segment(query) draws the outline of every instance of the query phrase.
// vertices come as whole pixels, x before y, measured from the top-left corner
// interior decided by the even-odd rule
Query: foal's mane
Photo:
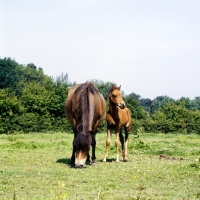
[[[87,132],[89,119],[89,107],[91,102],[89,100],[89,94],[97,95],[99,93],[96,87],[90,82],[86,82],[86,83],[80,86],[76,91],[77,95],[79,95],[79,99],[77,107],[77,114],[78,118],[76,124],[77,122],[77,131],[78,133]],[[86,126],[86,130],[82,130],[85,128]]]
[[[115,90],[119,90],[120,91],[121,86],[117,87],[117,86],[113,84],[109,91],[109,94],[113,92]]]

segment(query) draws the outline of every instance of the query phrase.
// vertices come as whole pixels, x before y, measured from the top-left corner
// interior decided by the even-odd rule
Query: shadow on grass
[[[59,159],[55,162],[65,164],[69,166],[71,168],[76,168],[75,165],[72,165],[70,164],[71,160],[70,158],[63,158]],[[87,161],[85,164],[85,166],[90,165],[91,165],[90,161]]]
[[[117,160],[114,158],[108,158],[107,157],[106,162],[115,162]],[[99,160],[99,162],[103,162],[103,160]]]
[[[60,159],[59,159],[55,162],[60,163],[62,163],[68,165],[70,164],[71,159],[67,158],[62,158]]]

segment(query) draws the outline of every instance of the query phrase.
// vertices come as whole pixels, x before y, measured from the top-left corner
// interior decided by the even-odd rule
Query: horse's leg
[[[70,164],[71,167],[74,167],[75,165],[75,149],[73,145],[73,147],[72,154]]]
[[[96,143],[96,135],[93,135],[92,138],[92,160],[91,165],[95,166],[96,164],[96,157],[95,153]]]
[[[110,128],[108,126],[107,128],[107,133],[106,146],[106,150],[105,155],[103,161],[104,162],[106,162],[106,160],[108,156],[108,152],[111,138]]]
[[[75,167],[75,153],[74,140],[73,141],[72,145],[73,147],[72,154],[70,164],[71,167]],[[74,138],[75,140],[76,131],[74,130],[73,129],[74,133]]]
[[[126,161],[124,162],[128,161],[128,157],[127,159],[128,153],[128,141],[129,131],[128,131],[126,126],[124,127],[125,133],[125,137],[124,150],[123,157],[123,161]]]
[[[90,163],[90,154],[88,152],[86,163]]]
[[[120,135],[119,135],[122,148],[122,155],[124,161],[124,137],[122,133],[122,127],[120,130]]]

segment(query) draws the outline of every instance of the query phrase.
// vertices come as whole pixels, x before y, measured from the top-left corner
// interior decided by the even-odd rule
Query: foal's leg
[[[107,127],[107,133],[106,146],[106,150],[105,155],[103,161],[104,162],[106,162],[106,160],[108,156],[108,152],[111,138],[110,128]]]
[[[111,136],[111,130],[114,126],[115,128],[115,123],[112,117],[109,113],[109,110],[106,116],[107,126],[107,133],[106,146],[106,150],[105,155],[103,161],[104,162],[106,162],[106,160],[108,156],[108,152],[110,144]]]
[[[119,138],[120,132],[121,127],[116,127],[116,138],[115,142],[116,150],[116,162],[119,162],[119,146],[120,142]]]
[[[129,131],[128,131],[126,126],[124,127],[125,133],[125,137],[124,150],[123,157],[123,161],[126,161],[124,162],[128,161],[128,157],[127,159],[128,153],[128,141]]]
[[[124,161],[124,137],[122,133],[122,127],[120,130],[120,135],[119,135],[122,148],[122,155]]]

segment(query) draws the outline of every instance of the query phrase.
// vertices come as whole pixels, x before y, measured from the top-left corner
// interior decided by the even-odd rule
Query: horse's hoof
[[[86,166],[82,165],[75,165],[75,168],[84,168]]]
[[[91,162],[91,166],[97,166],[97,163],[95,162]]]
[[[90,164],[91,162],[92,161],[88,160],[87,159],[86,164]]]
[[[119,163],[119,160],[116,160],[116,163]]]
[[[69,167],[71,168],[75,168],[76,165],[74,164],[70,164]]]
[[[103,159],[103,162],[106,162],[106,159]]]

